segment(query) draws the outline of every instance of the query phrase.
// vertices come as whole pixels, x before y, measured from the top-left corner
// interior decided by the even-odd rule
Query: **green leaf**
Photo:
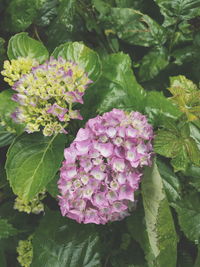
[[[176,209],[176,210],[178,214],[178,219],[181,229],[184,233],[188,239],[196,243],[200,243],[200,199],[199,194],[195,193],[194,193],[186,195],[181,201],[179,201],[171,205]]]
[[[10,90],[5,90],[0,93],[0,120],[5,127],[6,130],[8,130],[8,132],[11,132],[19,134],[23,132],[24,126],[25,125],[15,123],[11,117],[11,114],[15,111],[18,106],[18,103],[17,103],[11,99],[12,95],[13,95],[14,91]]]
[[[154,91],[149,91],[147,95],[145,101],[145,112],[147,115],[149,119],[150,123],[151,123],[155,126],[159,126],[163,125],[167,118],[176,119],[181,115],[181,113],[178,109],[169,99],[164,96],[162,92]]]
[[[171,93],[173,95],[172,100],[179,108],[182,112],[186,114],[188,121],[194,121],[200,118],[200,91],[197,87],[193,82],[182,75],[171,77],[170,78],[170,86],[168,89]]]
[[[103,60],[103,73],[97,83],[90,87],[86,93],[85,97],[84,106],[82,110],[83,115],[87,118],[94,115],[98,111],[99,113],[103,113],[109,111],[114,108],[124,109],[129,110],[135,110],[142,111],[144,108],[144,101],[145,93],[142,87],[138,84],[131,68],[131,61],[128,55],[120,53],[110,55]]]
[[[159,6],[161,12],[165,18],[163,25],[164,26],[168,26],[174,24],[183,20],[188,20],[200,15],[200,4],[199,0],[181,0],[183,1],[177,0],[154,0]]]
[[[17,32],[22,31],[29,27],[32,23],[37,14],[37,2],[39,2],[40,1],[30,0],[29,1],[23,0],[11,0],[6,10],[6,14],[4,24],[5,22],[5,26],[9,31],[13,32]]]
[[[146,168],[144,176],[142,182],[142,192],[143,202],[145,214],[145,219],[149,241],[155,260],[156,264],[149,263],[149,266],[163,266],[176,267],[176,252],[177,238],[172,216],[170,211],[168,202],[164,191],[164,187],[157,167],[155,162],[151,168]]]
[[[59,176],[57,173],[54,178],[50,181],[51,182],[47,184],[46,188],[48,192],[49,192],[52,197],[57,198],[57,197],[59,194],[57,182],[59,178]]]
[[[178,134],[172,132],[167,130],[159,130],[155,138],[154,143],[154,151],[157,153],[166,157],[172,158],[171,162],[176,172],[177,171],[181,171],[179,170],[185,171],[189,163],[189,158],[186,151],[184,139]]]
[[[149,240],[148,234],[146,230],[146,224],[144,219],[145,215],[144,213],[144,209],[141,202],[140,201],[137,207],[137,208],[132,215],[127,218],[127,223],[128,229],[132,237],[139,243],[145,254],[145,258],[148,263],[148,266],[151,266],[153,263],[155,267],[156,261],[156,260],[151,247]]]
[[[58,10],[58,16],[61,23],[65,26],[67,30],[72,31],[74,27],[74,18],[76,11],[76,0],[61,0],[60,3]]]
[[[163,184],[166,194],[169,203],[175,202],[181,198],[181,185],[178,178],[171,167],[162,161],[157,159],[157,161],[156,161],[159,172],[162,179]]]
[[[189,183],[196,188],[197,191],[200,192],[200,167],[192,165],[185,171],[187,172],[183,173],[187,176],[188,176]]]
[[[139,10],[141,10],[145,5],[146,4],[144,0],[134,0],[136,1],[128,0],[115,0],[117,7],[122,8],[133,8]]]
[[[48,51],[42,43],[28,36],[28,33],[24,32],[14,35],[9,41],[8,46],[8,56],[10,60],[12,59],[16,59],[19,57],[28,57],[33,58],[37,60],[41,63],[48,59],[49,55]]]
[[[34,198],[40,191],[44,189],[47,184],[53,179],[60,166],[61,162],[63,158],[63,153],[65,141],[66,137],[62,134],[60,134],[50,137],[45,137],[39,133],[34,134],[25,134],[17,138],[14,142],[9,149],[7,156],[6,166],[7,176],[14,193],[24,200],[28,201]]]
[[[56,16],[57,14],[57,9],[58,1],[56,0],[45,0],[43,3],[42,7],[38,10],[37,15],[37,17],[34,22],[35,22],[35,24],[42,27],[47,26],[49,25]]]
[[[199,121],[195,121],[195,123],[189,123],[190,132],[190,136],[196,141],[199,148],[200,150],[200,125],[197,124],[200,123],[200,119]]]
[[[169,63],[168,58],[168,54],[166,49],[162,48],[154,48],[143,57],[141,63],[139,70],[139,75],[140,81],[147,81],[153,78],[158,75],[160,71],[164,69]]]
[[[187,47],[177,49],[172,52],[171,56],[175,58],[174,63],[181,66],[184,63],[190,62],[193,61],[193,60],[197,53],[197,48],[196,50],[194,46],[185,46]]]
[[[0,239],[8,238],[10,236],[16,235],[18,231],[9,223],[8,223],[6,219],[4,219],[0,218]]]
[[[82,67],[87,73],[88,71],[88,76],[94,81],[96,81],[101,73],[101,63],[98,54],[80,42],[70,42],[68,43],[62,44],[53,51],[52,56],[56,58],[61,57],[67,60],[70,60],[76,63]]]
[[[92,225],[82,225],[62,217],[59,212],[53,212],[48,211],[43,218],[39,226],[34,235],[33,242],[33,259],[31,267],[45,266],[46,267],[78,267],[82,266],[87,267],[100,267],[99,246],[99,238],[97,233]]]
[[[15,137],[15,135],[13,133],[9,132],[5,129],[6,128],[0,125],[0,147],[6,146],[10,144],[11,144]]]
[[[194,164],[200,167],[200,150],[197,143],[194,138],[190,137],[190,129],[188,124],[184,124],[182,127],[182,120],[179,124],[172,121],[166,120],[165,125],[165,129],[158,130],[157,134],[154,141],[154,151],[166,157],[172,158],[171,163],[175,170],[176,171],[181,170],[185,172],[189,164]]]
[[[104,18],[109,26],[106,26],[106,34],[113,33],[111,34],[116,34],[119,38],[132,45],[138,45],[148,47],[155,45],[162,45],[166,40],[165,30],[156,22],[147,15],[144,14],[139,11],[133,9],[127,8],[111,8],[109,14]]]

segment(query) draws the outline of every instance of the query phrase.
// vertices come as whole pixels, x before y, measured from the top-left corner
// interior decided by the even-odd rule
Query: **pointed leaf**
[[[162,92],[154,91],[149,91],[147,95],[145,101],[145,112],[147,115],[149,119],[150,123],[151,123],[155,126],[160,126],[164,124],[167,118],[177,119],[182,113],[180,112],[176,106],[169,99],[164,96]]]
[[[132,237],[139,243],[145,254],[145,258],[148,263],[148,266],[156,266],[156,259],[154,254],[153,253],[152,248],[150,244],[148,234],[146,228],[146,224],[144,219],[145,217],[143,204],[139,203],[136,210],[132,215],[127,218],[127,223],[128,229]]]
[[[200,199],[199,194],[195,193],[193,193],[186,196],[180,201],[177,202],[171,205],[176,209],[176,210],[178,214],[178,220],[181,228],[184,233],[188,239],[196,243],[200,243]]]
[[[25,134],[17,138],[14,142],[9,149],[7,156],[6,166],[7,176],[14,193],[24,200],[31,200],[37,194],[44,189],[47,184],[53,179],[56,173],[60,166],[61,162],[63,158],[63,153],[65,141],[66,137],[62,134],[60,134],[50,137],[45,137],[39,133],[34,134]]]
[[[52,54],[52,56],[56,58],[61,57],[67,60],[70,60],[76,63],[82,67],[88,74],[89,78],[91,78],[95,82],[98,78],[101,72],[101,63],[98,54],[91,49],[84,45],[83,43],[79,42],[70,42],[61,45],[54,50]]]
[[[9,132],[5,129],[6,128],[0,125],[0,147],[6,146],[10,144],[11,144],[15,137],[15,135],[13,133]]]
[[[31,267],[45,266],[46,267],[78,267],[82,266],[87,267],[100,267],[99,246],[99,238],[97,233],[92,225],[82,225],[65,218],[62,218],[59,212],[53,212],[48,211],[43,218],[39,226],[34,235],[33,242],[33,259]]]
[[[41,63],[48,59],[49,54],[47,50],[44,45],[40,42],[28,36],[28,33],[24,32],[22,32],[15,35],[9,40],[8,47],[8,51],[7,51],[9,59],[16,59],[19,57],[28,57],[33,58],[37,60]]]
[[[165,16],[164,26],[168,26],[174,24],[178,21],[184,20],[188,20],[197,16],[200,15],[200,4],[199,0],[181,0],[183,1],[177,0],[153,0],[159,5],[161,13]]]
[[[142,183],[142,190],[143,202],[145,214],[145,219],[150,245],[154,256],[156,260],[157,265],[149,265],[152,266],[161,266],[176,267],[176,252],[177,238],[172,216],[170,211],[168,202],[164,191],[164,187],[157,167],[155,162],[152,167],[146,169]]]
[[[9,223],[8,223],[6,219],[1,219],[0,217],[0,239],[7,238],[10,236],[14,236],[13,235],[17,234],[18,231]]]
[[[141,63],[139,70],[139,75],[140,81],[147,81],[153,78],[158,75],[160,71],[164,69],[169,63],[168,58],[168,54],[166,49],[162,48],[158,48],[152,50],[143,57]]]
[[[165,30],[155,21],[147,15],[144,14],[137,10],[129,8],[111,8],[109,14],[107,14],[106,21],[109,26],[107,26],[107,33],[111,32],[113,34],[117,34],[118,37],[128,43],[134,45],[138,45],[142,46],[149,47],[153,45],[159,45],[163,44],[166,40]]]
[[[162,161],[157,159],[156,164],[157,162],[158,169],[161,176],[164,188],[168,199],[169,203],[175,202],[178,200],[180,200],[181,192],[181,185],[178,178],[171,167]]]
[[[93,116],[96,112],[103,113],[109,111],[114,108],[124,109],[129,110],[135,110],[142,111],[144,107],[144,101],[145,93],[142,87],[138,84],[131,68],[131,61],[128,55],[120,53],[110,55],[104,59],[103,64],[103,73],[97,83],[90,87],[86,93],[85,98],[84,106],[82,112],[85,117]]]

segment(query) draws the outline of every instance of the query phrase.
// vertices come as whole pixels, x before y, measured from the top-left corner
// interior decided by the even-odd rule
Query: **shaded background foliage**
[[[200,267],[199,245],[200,237],[200,200],[199,196],[200,186],[200,134],[199,109],[196,108],[197,120],[188,122],[183,125],[184,117],[180,110],[168,97],[176,97],[176,93],[173,94],[173,81],[170,76],[183,75],[198,85],[200,81],[200,0],[136,0],[108,0],[0,0],[0,68],[6,58],[14,58],[20,55],[26,56],[29,36],[25,34],[16,36],[9,42],[8,55],[6,53],[9,39],[16,33],[25,32],[31,37],[46,45],[43,51],[31,44],[34,56],[48,57],[47,50],[55,55],[66,55],[73,58],[72,51],[81,50],[83,54],[77,59],[94,74],[95,83],[87,90],[81,111],[85,121],[73,125],[72,136],[65,140],[60,136],[51,141],[55,152],[58,147],[58,165],[64,145],[69,144],[78,129],[91,117],[110,110],[115,107],[127,110],[137,110],[147,115],[159,136],[155,141],[156,163],[152,169],[146,170],[135,210],[130,217],[120,222],[115,222],[105,226],[81,225],[61,217],[57,207],[56,196],[57,166],[51,173],[42,179],[41,187],[45,186],[48,192],[44,201],[46,213],[38,215],[29,215],[13,210],[14,194],[30,198],[42,188],[36,188],[37,180],[31,181],[31,192],[26,191],[23,172],[19,170],[23,177],[16,182],[14,167],[21,162],[14,162],[13,158],[19,151],[19,147],[27,146],[27,150],[19,159],[22,163],[29,154],[28,145],[34,140],[40,141],[39,145],[48,146],[42,135],[20,135],[24,128],[13,123],[9,115],[15,108],[15,103],[10,100],[11,93],[3,80],[2,75],[0,82],[0,118],[6,126],[0,125],[0,141],[1,151],[0,176],[0,266],[19,266],[16,259],[16,247],[19,240],[25,239],[33,232],[33,261],[31,266],[98,266],[130,267],[161,266]],[[5,170],[6,153],[13,140],[16,140],[9,148],[7,164],[7,176]],[[48,150],[45,156],[48,160],[52,160],[53,156]],[[100,68],[95,51],[99,54],[102,63]],[[181,83],[183,89],[187,88],[187,80]],[[35,157],[42,156],[36,148]],[[67,45],[65,42],[84,42]],[[41,168],[49,168],[44,163]],[[18,39],[24,37],[24,43]],[[86,62],[90,56],[92,61]],[[23,168],[29,168],[30,164]]]

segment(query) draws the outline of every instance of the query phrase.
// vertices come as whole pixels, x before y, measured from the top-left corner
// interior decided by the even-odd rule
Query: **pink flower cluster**
[[[125,113],[124,111],[118,109],[114,109],[110,112],[106,112],[103,116],[98,116],[90,120],[86,123],[86,127],[79,130],[75,139],[72,143],[69,148],[66,148],[64,153],[65,159],[62,166],[58,186],[60,192],[59,203],[62,215],[73,219],[80,223],[89,223],[104,224],[110,221],[120,220],[129,215],[129,205],[134,202],[134,192],[138,189],[140,180],[142,175],[142,167],[151,164],[153,130],[151,125],[147,121],[146,117],[138,112]]]

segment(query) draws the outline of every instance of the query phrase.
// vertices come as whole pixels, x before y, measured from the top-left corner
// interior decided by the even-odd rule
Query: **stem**
[[[37,30],[36,26],[34,26],[34,31],[35,35],[40,42],[42,42],[42,40],[41,40]]]
[[[175,23],[173,31],[171,41],[170,39],[169,50],[169,54],[170,54],[173,47],[174,42],[175,38],[176,30],[177,32],[178,25],[180,22],[178,18],[176,22],[177,23]]]

